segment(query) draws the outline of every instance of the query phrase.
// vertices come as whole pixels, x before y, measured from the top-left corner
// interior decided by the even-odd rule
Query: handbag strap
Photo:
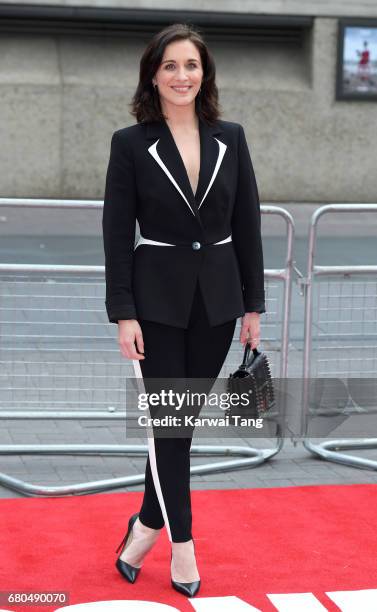
[[[251,349],[251,345],[250,342],[246,342],[245,347],[243,359],[240,369],[244,369],[248,365],[249,357]],[[252,349],[254,356],[254,357],[253,361],[260,353],[256,348]]]

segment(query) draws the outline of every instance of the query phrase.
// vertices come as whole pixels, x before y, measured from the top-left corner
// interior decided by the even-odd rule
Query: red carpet
[[[202,588],[194,599],[227,596],[234,596],[264,612],[277,611],[267,594],[312,593],[318,602],[319,610],[340,611],[325,592],[377,589],[377,485],[360,485],[291,486],[286,488],[192,491],[193,527]],[[70,595],[69,605],[85,602],[117,600],[139,600],[165,603],[182,612],[195,610],[189,601],[170,587],[170,548],[165,529],[157,544],[147,557],[136,583],[132,585],[126,582],[115,569],[115,550],[125,533],[129,515],[140,507],[142,492],[101,494],[57,499],[22,498],[1,500],[0,562],[0,591],[68,591]],[[48,612],[59,609],[62,605],[12,605],[1,602],[0,609],[30,612],[41,611]],[[219,605],[216,610],[232,610],[236,607]],[[283,610],[300,610],[295,607],[287,607]],[[133,609],[125,603],[123,610]]]

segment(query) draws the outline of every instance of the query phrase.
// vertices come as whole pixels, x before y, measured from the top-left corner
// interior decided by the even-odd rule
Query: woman
[[[132,102],[132,112],[138,123],[118,130],[113,134],[104,196],[103,227],[106,275],[106,305],[109,321],[117,324],[121,354],[140,366],[144,381],[154,378],[216,379],[225,360],[233,338],[237,318],[242,316],[240,343],[250,342],[254,349],[260,342],[260,313],[265,312],[263,256],[260,229],[260,210],[257,186],[243,128],[239,124],[220,120],[214,62],[200,34],[185,24],[174,24],[155,34],[141,58],[139,83]],[[191,529],[192,525],[190,494],[190,449],[192,438],[156,438],[150,444],[146,466],[144,499],[140,511],[131,516],[127,532],[118,549],[123,549],[115,565],[126,579],[134,583],[146,555],[156,541],[163,525],[167,530],[172,549],[171,578],[173,587],[189,597],[198,593],[200,584]],[[140,224],[140,237],[135,247],[135,219]]]

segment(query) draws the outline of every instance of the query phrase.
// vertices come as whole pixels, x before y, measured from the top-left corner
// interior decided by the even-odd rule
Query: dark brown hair
[[[140,122],[146,122],[164,119],[161,107],[158,91],[154,88],[152,80],[161,63],[166,46],[174,41],[188,39],[196,46],[200,54],[203,72],[201,88],[195,99],[195,107],[197,115],[209,124],[213,124],[221,113],[218,101],[218,90],[215,80],[216,70],[213,58],[201,34],[189,24],[175,23],[156,33],[153,37],[142,55],[140,62],[139,82],[135,93],[132,99],[130,113]]]

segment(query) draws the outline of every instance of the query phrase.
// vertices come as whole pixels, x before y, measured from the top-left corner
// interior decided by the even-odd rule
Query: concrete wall
[[[175,0],[37,0],[23,0],[22,4],[36,5],[67,6],[98,7],[136,8],[153,9],[167,9],[176,10],[180,8],[189,10],[212,11],[231,11],[243,13],[266,14],[280,14],[326,16],[361,16],[372,17],[377,16],[377,3],[373,0],[237,0],[232,0],[231,4],[228,0],[192,0],[188,3]],[[15,0],[2,0],[2,4],[15,4]]]
[[[262,201],[350,202],[374,202],[377,198],[377,175],[375,168],[377,134],[376,103],[335,101],[335,85],[337,22],[335,18],[316,17],[312,31],[308,32],[304,50],[278,43],[210,42],[216,60],[223,118],[240,122],[245,125]],[[1,133],[0,164],[0,197],[102,198],[111,136],[114,130],[134,122],[127,107],[136,85],[139,59],[146,41],[133,39],[15,34],[8,33],[0,37],[0,129]],[[335,10],[339,3],[281,2],[267,0],[263,2],[232,2],[232,10],[253,6],[254,13],[263,6],[282,14],[282,8],[299,13],[299,7],[318,11],[329,5]],[[200,2],[200,7],[214,6],[214,2]],[[173,6],[168,2],[159,2],[158,7]],[[362,2],[358,9],[369,6],[367,2]],[[341,5],[351,7],[352,3],[343,1]],[[223,8],[220,3],[216,3],[216,10]]]

